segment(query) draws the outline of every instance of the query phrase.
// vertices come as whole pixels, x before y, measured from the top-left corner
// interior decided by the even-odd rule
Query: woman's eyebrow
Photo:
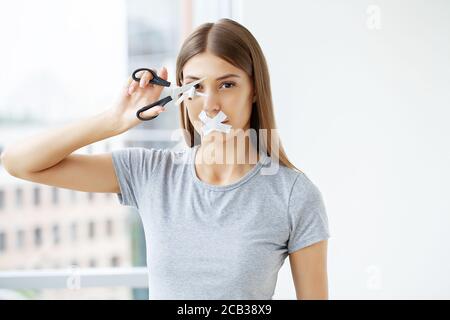
[[[222,80],[226,78],[235,77],[240,78],[240,76],[236,74],[228,73],[230,74],[226,74],[217,78],[216,77],[216,81]],[[194,80],[198,80],[201,78],[193,76],[189,75],[188,74],[185,78],[185,80],[191,79]]]

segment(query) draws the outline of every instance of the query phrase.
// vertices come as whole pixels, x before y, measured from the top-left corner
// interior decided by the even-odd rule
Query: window
[[[111,259],[110,263],[112,267],[118,267],[120,264],[120,260],[118,256],[113,256]]]
[[[41,191],[40,187],[37,186],[33,188],[33,202],[35,206],[39,206],[41,202]]]
[[[0,253],[4,252],[5,250],[6,252],[6,233],[4,232],[0,232]]]
[[[59,203],[59,192],[58,188],[54,187],[52,189],[52,202],[55,206],[56,205]]]
[[[2,190],[0,190],[0,210],[4,209],[5,205],[5,192]]]
[[[19,249],[23,249],[25,241],[25,234],[24,230],[18,229],[16,235],[16,248]]]
[[[95,235],[95,223],[92,221],[90,221],[88,225],[88,236],[90,239],[94,239]]]
[[[36,227],[34,230],[34,243],[36,247],[38,247],[42,245],[42,231],[41,227]]]
[[[89,261],[89,267],[93,268],[97,266],[96,260],[93,258],[92,257]]]
[[[19,187],[15,191],[15,202],[16,208],[22,208],[23,204],[23,189]]]
[[[32,133],[44,130],[53,124],[68,123],[90,115],[107,100],[114,97],[134,68],[149,65],[155,68],[166,65],[170,73],[175,71],[175,58],[181,43],[183,22],[181,1],[126,0],[108,3],[108,11],[102,6],[77,1],[54,6],[50,11],[32,1],[27,1],[30,10],[23,10],[21,4],[4,6],[0,23],[4,27],[18,22],[17,28],[9,29],[9,38],[5,40],[17,63],[12,65],[8,59],[0,59],[0,70],[5,74],[11,75],[0,91],[0,123],[14,124],[2,129],[2,143],[11,143],[10,138],[24,138]],[[23,183],[18,180],[11,190],[5,188],[1,177],[0,190],[4,191],[0,199],[0,207],[12,207],[21,216],[30,209],[31,213],[39,211],[36,222],[30,225],[29,219],[16,219],[11,231],[2,228],[0,269],[18,265],[31,270],[34,266],[53,267],[58,263],[61,268],[66,268],[70,262],[81,266],[144,265],[136,260],[145,259],[145,246],[141,221],[136,220],[137,228],[132,233],[131,228],[124,228],[114,216],[131,213],[131,209],[120,205],[115,194],[109,193],[84,192],[34,183]],[[87,154],[110,152],[129,143],[131,139],[125,135],[86,146]],[[175,112],[172,117],[168,115],[158,123],[144,123],[142,129],[178,129]],[[145,147],[154,147],[157,142],[165,143],[160,147],[171,147],[175,142],[165,138],[161,141],[150,140],[151,133],[145,133],[142,138],[138,135],[137,141],[145,142]],[[116,250],[119,241],[124,241],[131,246],[132,255],[120,256]],[[108,76],[104,78],[101,86],[95,86],[98,81],[95,77],[86,77],[86,74],[101,74],[108,69]],[[37,48],[37,54],[29,55],[26,50],[31,44],[47,44]],[[108,209],[110,215],[98,219],[92,212],[103,212]],[[71,65],[71,72],[64,72],[58,65]],[[29,88],[25,96],[20,88]],[[86,53],[86,46],[95,49]],[[102,24],[98,23],[99,14],[102,18]],[[82,88],[88,89],[81,96]],[[40,297],[47,298],[43,292]],[[54,42],[55,37],[61,41]]]
[[[109,218],[106,222],[106,232],[107,236],[111,237],[113,234],[113,221],[110,219]]]
[[[72,242],[75,242],[77,239],[77,224],[76,222],[72,222],[70,226],[70,238]]]
[[[54,225],[52,229],[53,237],[53,243],[56,245],[60,243],[60,230],[58,225]]]

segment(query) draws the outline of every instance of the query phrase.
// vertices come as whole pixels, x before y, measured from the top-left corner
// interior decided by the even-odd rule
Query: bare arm
[[[328,287],[327,264],[327,250],[328,242],[327,240],[323,240],[312,245],[301,249],[294,252],[289,256],[291,269],[298,300],[328,300]]]
[[[28,137],[20,141],[15,142],[7,146],[6,150],[2,154],[2,163],[7,171],[13,175],[43,171],[59,163],[70,154],[74,151],[93,143],[113,136],[119,133],[113,120],[113,118],[104,113],[58,128],[56,128],[42,132],[36,136]]]
[[[92,155],[73,154],[74,151],[93,143],[123,133],[141,122],[135,115],[137,108],[158,98],[162,88],[148,85],[138,88],[139,84],[130,78],[121,93],[120,99],[115,106],[95,116],[58,128],[45,131],[36,136],[8,145],[1,155],[2,164],[11,175],[23,179],[44,184],[87,192],[120,192],[113,166],[111,153]],[[159,107],[155,107],[142,114],[147,117],[157,114],[163,110]],[[150,80],[151,74],[147,72],[143,79]],[[161,76],[167,79],[167,71],[164,70]]]
[[[113,118],[104,112],[93,117],[58,128],[45,131],[33,137],[28,137],[22,141],[9,145],[2,154],[2,163],[6,170],[12,175],[19,178],[39,183],[87,192],[120,192],[112,163],[111,153],[94,155],[71,154],[76,150],[93,143],[116,135],[120,133]]]

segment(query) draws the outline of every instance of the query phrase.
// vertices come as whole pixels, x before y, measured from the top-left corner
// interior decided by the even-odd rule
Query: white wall
[[[359,1],[270,1],[244,0],[242,4],[241,20],[256,36],[263,48],[269,63],[277,120],[284,145],[292,161],[317,184],[326,202],[332,236],[329,242],[329,282],[331,299],[413,299],[450,298],[450,236],[448,230],[450,226],[450,126],[446,125],[450,118],[450,1]],[[288,262],[280,273],[276,297],[295,297]],[[381,15],[377,24],[377,9]]]

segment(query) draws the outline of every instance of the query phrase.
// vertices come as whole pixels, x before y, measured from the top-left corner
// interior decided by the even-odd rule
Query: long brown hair
[[[176,80],[178,85],[182,85],[183,73],[183,68],[187,61],[196,55],[207,51],[228,62],[247,73],[253,83],[256,99],[252,106],[250,127],[256,131],[258,141],[257,146],[261,145],[266,151],[268,156],[278,159],[279,163],[289,168],[299,171],[287,158],[276,130],[271,130],[276,128],[268,68],[264,55],[257,41],[247,28],[230,19],[221,19],[214,23],[205,23],[196,28],[183,43],[176,61]],[[181,127],[185,133],[185,141],[189,147],[193,147],[195,139],[198,135],[189,119],[185,107],[181,103],[180,108],[180,117]],[[266,129],[267,134],[262,135],[260,142],[260,129]]]

